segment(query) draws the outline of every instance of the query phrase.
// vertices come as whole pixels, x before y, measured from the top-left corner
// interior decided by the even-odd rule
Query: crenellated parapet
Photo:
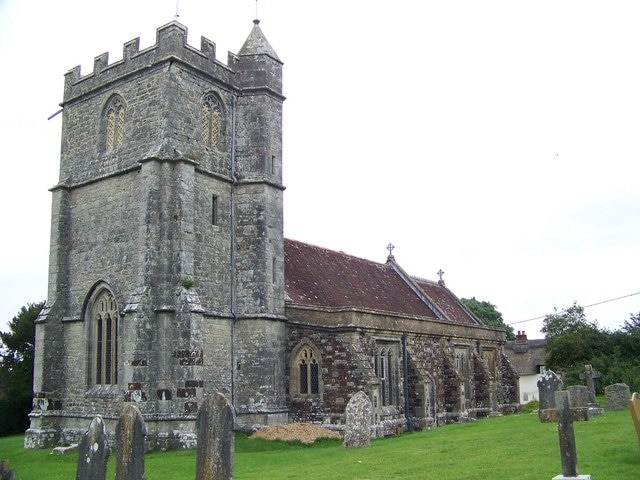
[[[178,22],[173,21],[157,29],[155,44],[140,51],[140,39],[137,38],[125,43],[123,47],[123,58],[111,64],[107,61],[110,55],[106,52],[94,58],[93,72],[82,76],[80,65],[65,73],[64,97],[63,104],[68,103],[89,92],[101,89],[121,79],[129,77],[174,61],[180,62],[189,66],[209,78],[216,78],[218,82],[226,83],[229,87],[233,87],[235,73],[234,68],[238,61],[238,56],[229,51],[228,58],[228,66],[216,60],[216,43],[202,36],[200,50],[187,44],[187,28]]]

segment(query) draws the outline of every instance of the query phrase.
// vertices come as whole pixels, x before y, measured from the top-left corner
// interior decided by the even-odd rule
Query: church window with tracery
[[[292,392],[304,395],[317,395],[321,393],[321,383],[320,364],[318,356],[311,346],[306,345],[301,348],[296,356],[293,367],[295,369],[292,373]]]
[[[105,114],[106,119],[105,142],[105,148],[107,152],[114,150],[122,146],[124,141],[125,121],[125,108],[124,103],[120,97],[116,96],[110,101]]]
[[[220,143],[220,138],[222,127],[222,111],[220,105],[220,103],[215,95],[211,94],[206,96],[203,102],[201,110],[201,142],[206,146],[213,148],[218,148]]]
[[[118,338],[117,332],[118,316],[118,312],[115,300],[111,292],[105,289],[96,298],[93,303],[91,318],[93,325],[94,354],[93,367],[93,380],[96,385],[109,385],[117,383],[117,360]]]

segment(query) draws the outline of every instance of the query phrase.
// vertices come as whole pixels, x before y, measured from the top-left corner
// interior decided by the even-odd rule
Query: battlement
[[[227,65],[216,60],[216,44],[202,35],[200,50],[187,44],[187,27],[176,21],[171,22],[158,28],[156,32],[156,44],[141,51],[139,37],[125,43],[123,47],[123,58],[112,64],[108,63],[108,51],[94,58],[94,71],[83,76],[81,72],[81,67],[77,66],[65,73],[64,98],[64,104],[90,91],[98,89],[117,80],[131,75],[139,71],[152,68],[157,65],[171,59],[183,62],[201,71],[205,74],[230,82],[232,78],[234,66],[238,61],[238,56],[229,52]]]

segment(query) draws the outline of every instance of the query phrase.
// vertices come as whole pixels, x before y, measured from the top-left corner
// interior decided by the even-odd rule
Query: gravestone
[[[78,457],[76,475],[76,480],[105,480],[109,453],[108,443],[105,425],[101,416],[96,416],[91,422],[88,429],[82,437],[78,446]]]
[[[568,396],[571,408],[588,408],[590,403],[590,396],[589,391],[587,386],[581,385],[575,385],[567,387]]]
[[[623,383],[617,383],[605,387],[605,405],[608,410],[622,410],[626,409],[631,394],[629,386]]]
[[[555,392],[561,390],[563,387],[563,383],[559,376],[551,370],[548,370],[544,373],[543,373],[537,383],[539,394],[539,420],[544,423],[555,421]]]
[[[362,391],[358,391],[350,400],[347,405],[345,414],[346,418],[345,423],[345,432],[343,446],[347,448],[362,447],[368,447],[370,444],[372,417],[373,410],[371,402],[368,396]]]
[[[208,396],[199,409],[196,421],[197,443],[196,480],[228,480],[233,479],[234,432],[233,434],[235,414],[234,410],[225,396],[217,392],[214,396]]]
[[[14,470],[10,470],[9,467],[9,462],[10,461],[2,459],[4,460],[0,460],[0,480],[14,480],[18,477],[16,477],[16,473]]]
[[[131,404],[126,405],[121,414],[116,429],[116,442],[115,446],[116,452],[116,480],[145,480],[144,463],[144,455],[145,449],[144,440],[146,433],[146,427],[142,416],[138,408]]]
[[[578,475],[576,446],[571,409],[568,391],[557,391],[554,395],[555,399],[557,423],[562,467],[562,475],[555,476],[552,480],[574,480],[578,479],[583,480],[591,480],[591,475]]]
[[[580,374],[580,378],[586,381],[589,393],[590,399],[590,403],[595,404],[596,402],[596,393],[595,380],[601,376],[600,372],[593,369],[592,365],[585,365],[585,371]]]
[[[632,418],[636,431],[638,438],[640,444],[640,397],[637,392],[634,392],[631,398],[628,402],[628,407],[631,413]]]

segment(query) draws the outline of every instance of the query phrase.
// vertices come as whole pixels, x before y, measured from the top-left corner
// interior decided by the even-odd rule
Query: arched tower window
[[[116,95],[109,102],[105,111],[105,150],[108,152],[123,146],[125,125],[125,106],[122,98]]]
[[[90,316],[92,335],[92,353],[92,382],[97,385],[108,385],[117,384],[118,316],[119,318],[116,302],[111,292],[104,288],[95,298],[92,305]]]
[[[317,395],[321,394],[322,384],[320,359],[315,349],[306,343],[298,351],[291,366],[291,385],[290,389],[292,394],[307,395]]]
[[[219,148],[220,144],[220,137],[222,129],[222,111],[219,100],[214,94],[209,94],[204,99],[201,110],[201,142],[206,146],[213,148]]]

